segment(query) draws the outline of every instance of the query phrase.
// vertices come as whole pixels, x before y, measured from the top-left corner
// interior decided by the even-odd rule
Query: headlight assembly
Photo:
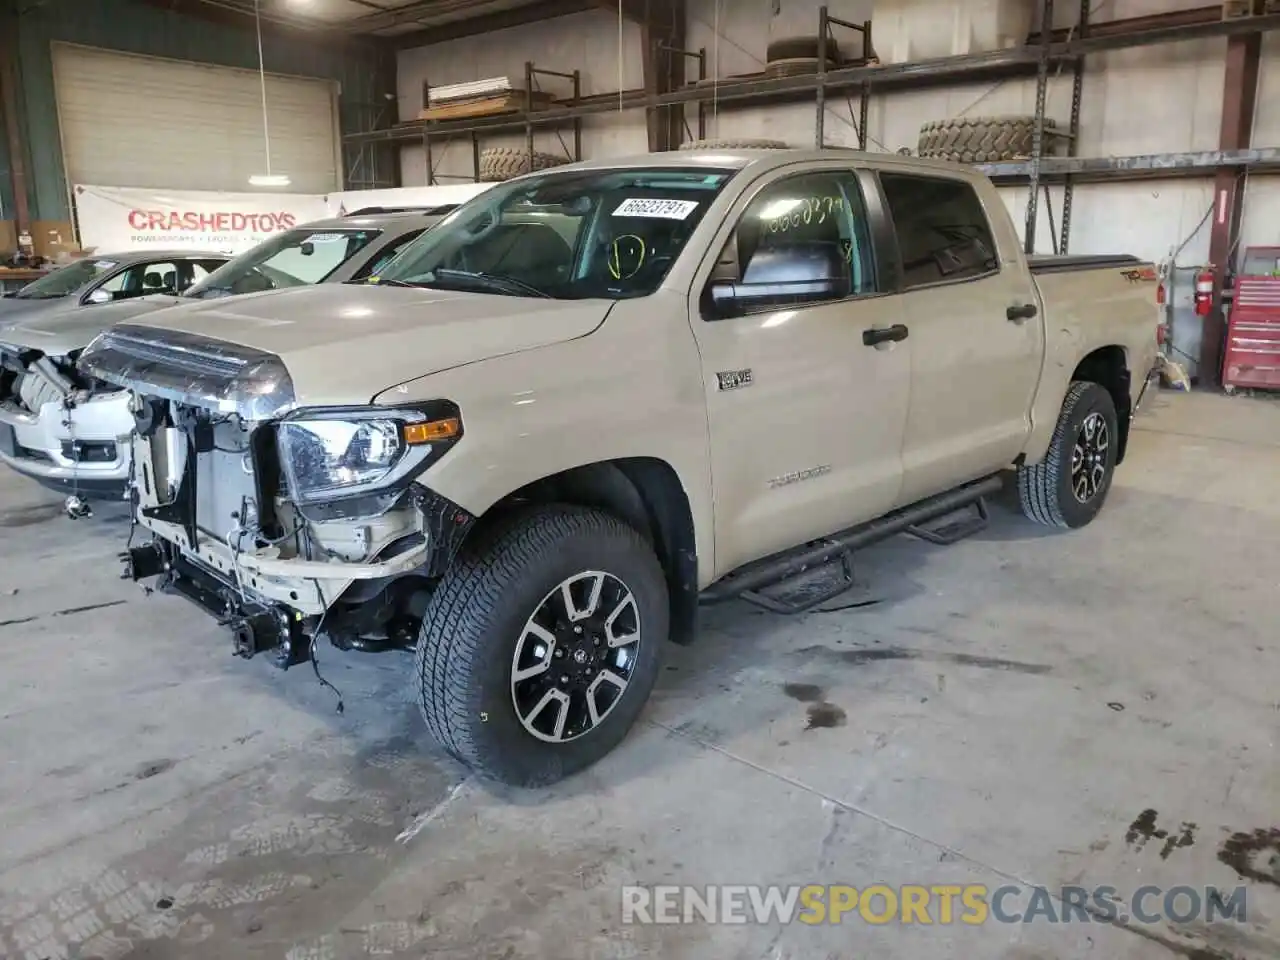
[[[361,408],[299,411],[277,425],[279,457],[287,482],[290,499],[301,505],[378,493],[409,481],[452,445],[461,434],[461,422],[454,407],[442,404],[426,409]]]

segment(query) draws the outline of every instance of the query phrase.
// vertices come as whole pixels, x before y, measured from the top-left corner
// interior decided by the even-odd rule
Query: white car
[[[79,354],[95,336],[116,324],[164,308],[225,296],[256,293],[321,283],[360,282],[372,275],[453,208],[433,208],[363,211],[355,215],[314,222],[275,235],[234,260],[214,254],[174,253],[124,257],[81,261],[58,270],[0,301],[0,462],[47,487],[77,498],[120,500],[126,496],[131,460],[128,438],[135,426],[124,392],[95,382],[76,368]],[[137,287],[155,292],[111,303],[103,290],[130,269],[138,274]],[[110,262],[112,270],[99,271],[90,290],[82,279],[71,296],[69,272],[92,273],[94,264]],[[179,279],[193,275],[188,263],[208,263],[207,275],[184,286]],[[170,271],[176,272],[179,283],[168,282]]]

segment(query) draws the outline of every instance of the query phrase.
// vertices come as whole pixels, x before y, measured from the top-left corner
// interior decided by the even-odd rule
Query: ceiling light
[[[261,187],[286,187],[290,185],[291,181],[289,176],[285,174],[254,174],[249,177],[249,182],[252,186]]]

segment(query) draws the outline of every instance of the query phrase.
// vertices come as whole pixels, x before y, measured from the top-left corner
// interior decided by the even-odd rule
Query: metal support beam
[[[663,96],[684,88],[686,73],[686,13],[685,0],[633,0],[623,7],[624,16],[642,15],[641,25],[644,91],[651,96]],[[682,138],[684,123],[683,104],[675,104],[655,109],[646,109],[648,146],[651,151],[664,151],[678,148]]]
[[[357,35],[350,31],[301,16],[290,16],[281,12],[281,5],[264,3],[261,15],[263,36],[275,36],[307,44],[351,49],[376,47],[380,45],[380,38]],[[190,22],[184,25],[185,30],[198,30],[200,21],[252,32],[256,27],[252,5],[241,7],[205,0],[137,0],[140,4],[178,16]],[[20,6],[28,8],[48,4],[36,4],[25,0]]]
[[[1071,110],[1068,130],[1067,153],[1068,157],[1076,157],[1079,141],[1080,118],[1086,58],[1082,55],[1076,59],[1073,70]],[[1068,254],[1074,195],[1074,181],[1069,175],[1064,182],[1061,230],[1056,252],[1064,255]],[[1080,0],[1080,6],[1077,27],[1077,36],[1083,38],[1087,35],[1089,27],[1089,17],[1091,10],[1091,0]]]
[[[1039,58],[1037,72],[1036,99],[1030,172],[1030,187],[1027,204],[1024,237],[1024,251],[1028,254],[1034,253],[1035,247],[1040,185],[1040,172],[1044,146],[1044,116],[1046,103],[1050,47],[1053,19],[1053,0],[1042,0],[1041,10],[1042,38],[1039,48]]]
[[[827,5],[822,5],[819,9],[817,87],[815,94],[816,117],[815,122],[815,148],[822,149],[825,145],[826,80],[830,34],[829,11]]]
[[[1226,329],[1221,293],[1225,276],[1231,268],[1241,223],[1246,178],[1233,169],[1223,167],[1215,175],[1214,207],[1211,219],[1209,258],[1215,281],[1214,310],[1205,318],[1199,361],[1200,382],[1220,384],[1222,352]],[[1230,37],[1228,41],[1225,66],[1222,116],[1220,130],[1220,150],[1241,150],[1250,146],[1257,93],[1261,40],[1260,32]]]
[[[408,33],[395,35],[392,39],[396,48],[401,50],[433,45],[476,35],[489,33],[601,8],[597,0],[542,0],[536,4],[498,11]],[[356,22],[358,29],[376,29],[380,24],[362,20]],[[394,12],[389,12],[388,16],[394,16]]]

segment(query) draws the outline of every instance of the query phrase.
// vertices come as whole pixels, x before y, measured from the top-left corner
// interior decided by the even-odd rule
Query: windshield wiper
[[[520,294],[541,298],[552,298],[551,294],[523,281],[513,277],[446,268],[437,268],[431,273],[436,280],[470,283],[481,288],[500,292]]]
[[[368,277],[364,278],[344,281],[344,283],[356,285],[392,286],[399,287],[419,289],[425,286],[424,284],[407,282],[402,280],[392,279],[384,277]]]

